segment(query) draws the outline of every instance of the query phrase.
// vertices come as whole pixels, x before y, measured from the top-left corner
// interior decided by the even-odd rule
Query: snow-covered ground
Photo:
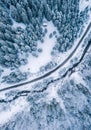
[[[21,23],[18,23],[12,19],[13,20],[13,24],[12,27],[16,29],[18,27],[22,27],[20,28],[24,29],[26,28],[25,24]]]
[[[30,53],[30,56],[28,58],[28,64],[20,67],[20,69],[19,67],[20,71],[25,72],[29,71],[31,74],[30,73],[30,78],[27,80],[31,80],[37,77],[41,74],[43,74],[39,71],[40,69],[40,67],[44,66],[51,61],[52,61],[58,64],[58,65],[63,62],[74,49],[78,43],[81,37],[80,36],[77,40],[76,38],[74,45],[71,49],[64,53],[59,54],[61,55],[57,54],[56,56],[52,56],[51,53],[52,50],[56,43],[56,38],[54,36],[51,38],[49,38],[50,33],[53,33],[51,32],[56,31],[57,33],[57,35],[59,35],[57,30],[55,26],[54,26],[52,22],[45,21],[47,22],[43,24],[45,24],[48,26],[43,26],[43,28],[47,28],[48,31],[44,38],[44,43],[40,43],[42,42],[38,41],[38,48],[42,48],[43,51],[41,52],[37,58],[33,56]],[[15,28],[20,27],[24,29],[27,27],[22,23],[18,23],[14,21],[13,22],[13,27]],[[84,30],[82,34],[83,35],[87,27],[90,22],[91,15],[91,11],[89,11],[89,15],[90,17],[87,23],[85,23],[84,28]],[[11,72],[10,69],[4,69],[4,73],[1,75],[4,76],[10,73]],[[3,83],[5,84],[1,84],[0,82],[0,86],[2,86],[2,88],[6,86],[8,84]],[[81,50],[82,47],[80,46],[78,50],[78,53],[80,56],[79,49]],[[1,79],[0,77],[0,81],[1,83]],[[90,1],[89,3],[91,3]],[[76,54],[77,56],[77,53]],[[67,64],[66,65],[67,67]],[[68,65],[69,67],[69,64]]]
[[[89,18],[89,21],[84,25],[84,29],[80,37],[79,37],[75,40],[74,45],[71,49],[66,52],[62,53],[59,55],[59,54],[55,57],[52,58],[53,61],[57,62],[57,64],[59,64],[65,60],[68,56],[68,55],[72,54],[71,53],[75,48],[83,35],[87,28],[87,27],[91,21]],[[89,32],[90,34],[91,29],[90,27],[90,30],[88,32],[86,36],[88,36]],[[80,50],[82,47],[83,41],[81,45],[79,48]],[[79,52],[78,54],[80,54]],[[84,38],[85,40],[85,37]],[[78,49],[77,48],[77,50],[78,50]]]
[[[55,28],[52,22],[47,22],[47,27],[46,27],[48,31],[44,38],[44,43],[40,43],[42,42],[38,41],[38,48],[42,48],[42,51],[37,58],[31,55],[29,56],[28,60],[28,64],[24,66],[21,67],[20,70],[30,70],[31,73],[36,73],[41,69],[39,68],[45,65],[49,62],[50,62],[52,58],[51,53],[52,50],[56,42],[56,38],[54,36],[51,38],[49,38],[50,33],[54,33],[52,32],[55,31],[57,32],[56,26]],[[43,28],[45,28],[44,26]]]
[[[59,97],[57,93],[59,88],[60,87],[56,85],[58,84],[53,84],[55,83],[51,84],[49,88],[47,90],[48,95],[47,96],[46,101],[49,102],[53,100],[54,99],[59,103],[61,108],[62,108],[65,113],[66,113],[66,111],[64,103],[62,99],[60,98]]]
[[[87,6],[90,7],[91,7],[91,0],[80,0],[80,4],[79,5],[80,11],[83,11]]]
[[[49,38],[49,34],[55,30],[56,29],[51,22],[49,23],[48,23],[47,27],[49,31],[45,37],[44,40],[46,41],[43,43],[37,43],[39,44],[39,48],[40,46],[43,50],[40,54],[38,58],[31,56],[30,56],[28,60],[29,60],[29,64],[26,65],[21,67],[20,70],[23,72],[25,72],[29,70],[29,71],[33,73],[30,74],[30,79],[29,77],[27,81],[31,80],[41,75],[39,74],[41,73],[35,73],[39,71],[40,67],[45,65],[46,64],[50,61],[52,61],[50,60],[54,61],[58,63],[58,65],[63,62],[74,49],[78,43],[81,37],[76,40],[73,47],[68,51],[63,54],[59,55],[56,57],[52,57],[51,54],[50,55],[52,49],[55,44],[56,40],[55,37],[54,37],[50,39]],[[72,57],[71,60],[78,56],[79,59],[79,55],[80,57],[83,49],[82,45],[83,47],[83,41],[82,43],[79,47],[76,52]],[[71,67],[69,66],[73,63],[69,61],[60,69],[64,69],[64,67]],[[1,89],[2,88],[6,88],[6,86],[9,86],[5,83],[1,83],[3,84],[0,83]],[[7,69],[5,69],[4,72],[3,76],[7,74],[9,74],[9,70]],[[91,20],[89,20],[84,29],[84,32],[82,33],[83,35],[85,31],[90,21]],[[52,28],[53,30],[50,29]],[[53,73],[52,75],[54,75]]]
[[[21,113],[23,109],[24,111],[29,110],[29,114],[31,117],[27,119],[28,115],[26,114],[24,118],[27,122],[29,121],[30,127],[34,129],[32,124],[33,120],[36,122],[38,122],[44,121],[46,125],[46,120],[43,120],[43,118],[40,120],[40,115],[38,116],[38,120],[36,121],[36,119],[34,118],[32,121],[32,123],[30,122],[33,117],[33,115],[31,116],[30,109],[30,107],[35,109],[32,109],[36,116],[35,117],[37,117],[37,113],[41,114],[42,115],[41,107],[36,110],[36,106],[32,106],[32,100],[36,104],[37,100],[36,102],[32,97],[39,98],[39,104],[41,104],[46,102],[49,106],[50,112],[48,117],[50,117],[50,113],[52,112],[53,118],[56,119],[56,123],[53,123],[51,128],[53,129],[57,124],[59,120],[59,125],[60,123],[60,119],[62,123],[62,117],[64,121],[65,122],[61,125],[63,126],[63,124],[71,123],[73,120],[72,129],[75,123],[75,117],[77,117],[76,119],[76,123],[80,122],[79,121],[78,116],[78,112],[82,112],[80,117],[79,113],[79,118],[83,116],[87,121],[88,123],[88,116],[89,118],[89,123],[90,121],[90,116],[89,112],[90,108],[89,100],[86,100],[90,97],[79,90],[75,87],[69,87],[71,86],[69,82],[66,83],[66,80],[69,81],[72,79],[75,83],[76,84],[81,84],[87,87],[87,85],[79,71],[73,73],[69,77],[69,73],[64,79],[47,84],[47,88],[46,90],[42,92],[42,99],[40,93],[33,95],[32,94],[33,90],[37,91],[34,87],[35,83],[37,86],[38,81],[35,82],[30,84],[24,85],[18,88],[13,88],[13,92],[12,90],[10,94],[8,97],[8,92],[11,90],[7,90],[7,92],[0,92],[0,102],[1,100],[0,107],[0,125],[6,124],[7,127],[5,129],[12,129],[13,124],[14,123],[16,123],[13,117],[17,117],[18,113]],[[45,65],[51,61],[54,61],[58,63],[58,65],[62,63],[71,53],[74,50],[78,43],[81,38],[76,39],[73,47],[65,53],[52,57],[51,52],[56,43],[56,39],[55,37],[49,38],[50,32],[51,34],[54,30],[58,33],[52,22],[47,22],[47,27],[46,27],[48,31],[45,37],[44,38],[44,44],[39,41],[38,42],[38,48],[42,48],[43,51],[41,52],[37,58],[31,55],[28,58],[28,64],[19,68],[23,72],[25,72],[30,71],[31,73],[30,77],[28,80],[34,79],[33,75],[37,77],[40,76],[35,74],[40,71],[40,67]],[[74,62],[77,62],[81,56],[83,51],[86,44],[84,46],[84,40],[88,35],[91,31],[91,27],[89,31],[87,34],[76,51],[70,59],[65,65],[50,76],[46,78],[46,80],[50,78],[56,79],[61,77],[58,73],[59,71],[63,69],[62,73],[64,74],[65,70],[69,68],[71,66],[73,66]],[[13,102],[5,103],[3,103],[3,99],[7,100],[12,98],[12,94],[15,89],[15,92],[19,91],[27,90],[31,91],[30,96],[31,94],[30,98],[31,100],[29,105],[26,99],[28,98],[26,97],[20,97],[16,99],[18,100],[13,100]],[[13,27],[15,28],[20,27],[24,29],[27,27],[23,24],[18,24],[18,23],[14,21]],[[53,99],[61,106],[56,109],[55,109],[57,105],[53,108],[51,109],[51,101],[53,101]],[[11,71],[10,69],[4,69],[2,76],[8,75]],[[0,83],[0,90],[1,89],[8,86],[10,85]],[[45,85],[42,78],[39,84],[39,85],[42,91],[43,86],[41,88],[41,83]],[[85,24],[84,28],[84,32],[81,34],[83,35],[90,21],[89,19],[88,24]],[[27,124],[23,121],[21,119],[21,124],[19,121],[19,125],[24,124],[26,128]],[[43,117],[44,117],[46,116],[44,104],[42,109],[44,113]],[[87,113],[85,118],[84,113],[85,109]],[[58,121],[56,117],[55,115],[58,114],[57,118],[58,117],[60,117]],[[11,124],[10,122],[12,121],[12,126],[7,126]],[[60,97],[58,94],[59,89],[60,91]],[[21,114],[19,119],[23,118]],[[69,117],[67,117],[67,123],[66,120],[65,115]],[[81,125],[85,124],[85,120]],[[48,114],[49,111],[46,109]],[[76,126],[79,127],[78,123]],[[0,82],[1,82],[1,76],[0,78]],[[61,87],[62,88],[64,89],[62,91]],[[67,83],[67,87],[66,89],[66,85]],[[87,106],[86,108],[83,106]],[[41,112],[39,113],[39,109]],[[76,116],[72,116],[75,114]],[[77,91],[76,92],[76,93],[73,92]],[[41,101],[44,100],[43,102]],[[63,109],[63,114],[62,112]],[[43,128],[44,130],[44,125]],[[69,129],[71,128],[70,126]]]
[[[84,84],[82,85],[87,86],[86,82],[84,80],[79,72],[74,72],[71,76],[70,78],[74,79],[75,83],[78,84]]]
[[[77,45],[79,40],[80,40],[80,38],[76,39],[74,45],[71,49],[64,53],[61,53],[59,56],[59,54],[53,57],[51,55],[52,48],[55,46],[56,42],[56,38],[54,36],[51,38],[49,38],[50,33],[53,33],[51,32],[56,31],[58,35],[58,32],[56,28],[53,24],[52,22],[47,22],[47,29],[48,31],[45,37],[44,38],[44,43],[40,43],[40,41],[38,41],[38,48],[42,48],[43,51],[41,52],[37,58],[31,55],[29,56],[28,60],[28,64],[19,68],[21,69],[19,70],[24,71],[28,71],[28,70],[33,74],[39,72],[40,68],[41,67],[47,64],[48,62],[53,61],[58,63],[58,64],[62,62],[72,51],[76,46]],[[82,34],[83,34],[86,29],[88,24],[84,27],[84,30]]]
[[[10,105],[9,106],[9,107],[4,109],[4,107],[3,109],[0,105],[0,108],[2,108],[2,110],[0,110],[0,125],[1,125],[9,121],[9,119],[10,119],[14,116],[19,112],[21,111],[28,105],[25,99],[24,98],[21,98],[17,99],[17,101],[14,101],[16,102]],[[6,106],[8,105],[6,104],[5,104]],[[22,101],[21,102],[21,100],[22,100]]]
[[[44,38],[44,43],[40,43],[42,42],[38,41],[38,48],[41,48],[42,50],[42,51],[39,55],[38,57],[35,57],[30,54],[28,58],[28,64],[20,67],[19,70],[22,72],[30,72],[30,79],[27,80],[33,79],[37,76],[38,76],[39,73],[38,72],[40,71],[40,67],[44,66],[45,65],[50,62],[52,58],[51,53],[52,50],[56,43],[56,38],[54,36],[51,38],[49,38],[50,33],[53,33],[53,31],[56,31],[58,35],[58,32],[56,28],[53,24],[54,23],[46,21],[46,25],[48,26],[45,27],[44,25],[43,28],[44,30],[45,28],[47,29],[47,33]],[[24,24],[15,22],[14,20],[13,23],[13,27],[15,28],[20,27],[24,29],[26,28]],[[4,69],[4,71],[2,75],[2,77],[6,75],[10,75],[8,74],[12,71],[9,69]],[[0,79],[0,86],[3,88],[6,86],[8,85],[5,83],[1,83],[2,79],[1,77]]]

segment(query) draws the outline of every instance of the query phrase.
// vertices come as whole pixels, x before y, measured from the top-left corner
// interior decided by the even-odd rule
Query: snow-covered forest
[[[90,110],[91,102],[91,45],[91,1],[89,0],[0,0],[0,94],[0,130],[91,130],[91,108]]]

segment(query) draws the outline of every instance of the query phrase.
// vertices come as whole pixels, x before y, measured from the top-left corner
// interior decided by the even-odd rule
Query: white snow
[[[28,61],[29,63],[25,66],[21,67],[21,70],[24,70],[22,69],[27,70],[29,68],[31,73],[37,73],[39,71],[40,67],[41,67],[47,64],[47,63],[51,61],[52,56],[51,55],[52,48],[54,47],[56,40],[56,38],[55,37],[49,38],[49,34],[56,30],[57,32],[56,26],[55,28],[52,22],[47,22],[47,29],[48,31],[45,37],[44,38],[44,43],[40,43],[40,41],[38,41],[38,48],[42,48],[43,51],[40,53],[38,58],[35,57],[31,55],[29,56]]]
[[[7,110],[0,111],[0,124],[3,124],[7,122],[8,120],[9,122],[9,118],[10,119],[16,114],[24,109],[28,104],[23,98],[20,98],[14,103],[16,104],[11,104],[10,108],[7,108]],[[22,99],[22,101],[20,100]],[[7,105],[7,104],[6,103],[6,105]]]
[[[79,72],[75,72],[71,75],[71,79],[72,77],[76,83],[77,84],[84,84],[82,85],[87,86],[86,82],[84,80]]]
[[[62,54],[59,56],[54,58],[54,57],[52,58],[51,54],[50,54],[56,42],[56,38],[55,37],[51,38],[49,38],[49,34],[56,30],[57,32],[57,30],[54,26],[52,22],[48,22],[43,25],[47,26],[48,32],[44,38],[44,43],[42,43],[38,42],[38,47],[43,49],[42,53],[40,53],[38,58],[34,57],[35,56],[30,55],[28,59],[29,63],[26,65],[21,67],[20,70],[24,71],[30,69],[30,72],[33,73],[37,73],[39,70],[41,66],[43,66],[52,60],[53,60],[57,61],[57,59],[58,57],[58,61],[63,62],[62,61],[67,57],[68,57],[68,56],[78,43],[78,42],[80,38],[78,38],[75,42],[74,46],[68,51],[66,53]],[[18,99],[15,104],[10,107],[12,108],[5,110],[7,111],[1,111],[0,114],[0,124],[7,122],[7,121],[20,111],[22,111],[25,107],[27,104],[25,100],[22,100],[22,102],[20,97],[19,101]],[[48,91],[48,96],[46,100],[52,100],[54,98],[59,102],[62,109],[66,112],[66,110],[62,99],[60,98],[59,97],[57,93],[58,89],[55,84],[51,85],[52,86],[48,88],[47,93]],[[80,84],[80,83],[86,86],[86,84],[82,77],[81,76],[78,72],[74,72],[70,77],[74,79],[76,83]],[[91,6],[91,4],[90,0],[86,1],[87,0],[80,0],[80,10],[84,10],[88,5]],[[18,23],[14,21],[13,22],[13,27],[15,28],[20,27],[24,29],[27,27],[22,23]],[[4,74],[3,72],[3,76],[9,74],[10,72],[10,70],[9,69],[5,69]],[[81,50],[81,46],[80,46],[75,54],[74,53],[73,60],[76,55],[79,57],[77,54],[77,52],[81,52],[79,51]],[[27,85],[23,86],[27,88],[31,88],[31,85]],[[2,84],[0,83],[0,87],[3,87],[1,86]],[[6,87],[6,84],[3,85]],[[70,64],[66,64],[67,66]],[[2,96],[4,97],[3,93]],[[79,53],[80,56],[81,53]],[[86,26],[85,27],[86,29]],[[85,32],[85,29],[84,30]]]
[[[21,23],[19,23],[13,20],[13,24],[12,27],[15,28],[20,27],[24,29],[26,28],[25,24]]]
[[[6,68],[4,68],[4,72],[2,74],[0,78],[0,88],[3,87],[3,83],[1,83],[2,81],[2,77],[10,74],[11,70],[10,72],[10,69]],[[4,83],[4,86],[8,85]],[[3,70],[3,67],[2,68]]]
[[[62,97],[59,97],[57,93],[58,89],[58,85],[53,83],[53,84],[50,85],[47,90],[48,94],[46,100],[48,102],[52,100],[53,99],[54,99],[59,103],[61,108],[62,108],[65,113],[66,113],[66,109],[63,101],[61,98]]]
[[[43,65],[44,65],[51,60],[53,61],[57,61],[58,58],[58,64],[59,64],[64,61],[76,46],[78,43],[80,39],[79,37],[75,42],[74,46],[67,52],[63,54],[62,54],[58,57],[52,58],[50,54],[51,50],[53,46],[52,44],[53,43],[49,41],[51,41],[54,39],[54,40],[57,40],[55,39],[54,38],[52,39],[49,39],[48,34],[47,34],[45,38],[45,41],[47,38],[47,47],[45,43],[41,44],[42,43],[38,44],[45,50],[42,51],[45,51],[41,53],[39,57],[40,58],[35,58],[32,56],[29,57],[30,61],[28,62],[30,63],[25,66],[23,66],[19,69],[23,72],[28,71],[28,68],[30,69],[29,71],[32,72],[29,79],[27,81],[31,80],[39,76],[41,74],[39,73],[36,74],[37,71],[39,71],[39,68]],[[72,57],[65,65],[60,68],[61,69],[65,67],[67,67],[65,68],[71,67],[69,66],[73,64],[70,62],[73,58],[74,60],[74,57],[78,57],[79,59],[79,55],[80,57],[83,51],[83,47],[82,47],[84,43],[83,41],[75,53]],[[2,83],[1,85],[0,83],[0,88],[6,88],[4,87],[8,86],[8,84]],[[5,72],[6,74],[10,72],[6,69],[5,70],[4,74]],[[84,29],[84,32],[82,33],[84,33],[87,27],[87,24]],[[90,32],[90,30],[89,30],[86,37],[87,37]],[[58,72],[59,71],[60,71],[59,69],[56,73],[57,76]],[[54,73],[51,75],[53,76],[56,74]],[[52,26],[53,26],[50,22],[52,28]],[[53,40],[54,44],[53,42],[54,45],[55,43]],[[89,19],[89,21],[88,24],[90,21]],[[49,27],[49,22],[48,25]],[[45,49],[46,48],[47,48],[49,49]],[[53,28],[55,28],[54,26]],[[49,43],[49,47],[48,45]],[[48,48],[50,47],[50,49]]]
[[[44,52],[40,53],[38,58],[34,58],[36,57],[30,55],[28,59],[29,63],[26,65],[19,68],[22,72],[28,71],[31,72],[31,75],[29,79],[27,80],[30,80],[36,78],[36,76],[39,76],[39,71],[40,67],[41,67],[47,64],[48,62],[53,61],[59,64],[64,61],[76,46],[78,43],[80,39],[81,38],[76,39],[74,45],[71,49],[64,53],[56,56],[54,57],[52,57],[50,53],[51,53],[52,49],[56,42],[56,38],[54,37],[53,36],[50,40],[49,35],[49,34],[54,31],[56,31],[58,34],[56,27],[55,28],[52,22],[47,22],[46,20],[46,23],[45,23],[48,30],[48,32],[44,38],[44,43],[40,43],[38,40],[38,47],[43,49],[43,51]],[[80,45],[76,52],[73,56],[73,58],[81,54],[82,50],[81,47],[83,45]],[[15,27],[15,28],[19,26],[22,26],[20,27],[25,28],[25,25],[21,23],[16,23],[18,22],[13,21],[14,25],[13,23],[13,27]],[[83,33],[84,33],[88,25],[90,22],[91,15],[89,12],[90,17],[88,23],[88,24],[85,24]],[[9,74],[10,73],[8,69],[4,69],[5,71],[3,75]],[[1,84],[0,82],[1,89],[2,88],[6,87],[7,84],[3,83],[5,84]],[[63,66],[66,67],[70,65],[70,63],[68,62]],[[90,1],[89,3],[91,3]],[[1,81],[1,77],[0,79]]]
[[[88,6],[91,6],[91,1],[89,0],[80,0],[79,7],[81,12],[82,11]]]

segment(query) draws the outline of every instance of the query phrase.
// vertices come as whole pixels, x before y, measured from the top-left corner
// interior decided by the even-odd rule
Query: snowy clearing
[[[49,62],[51,61],[52,55],[51,57],[51,52],[56,42],[56,38],[55,37],[49,38],[50,33],[54,32],[52,31],[57,31],[56,26],[55,28],[52,22],[47,22],[47,29],[48,31],[44,38],[44,43],[40,43],[40,41],[38,41],[38,48],[42,48],[42,51],[37,58],[31,55],[29,56],[28,60],[28,64],[24,66],[21,67],[20,70],[30,70],[31,73],[37,73],[39,71],[40,67],[44,66],[45,65]]]
[[[13,20],[13,24],[12,27],[15,28],[20,27],[24,29],[26,28],[25,24],[21,23],[17,23],[17,22]]]
[[[80,0],[79,7],[81,12],[82,11],[88,6],[91,6],[91,4],[90,0]]]
[[[19,99],[13,104],[11,104],[11,106],[5,110],[1,111],[0,114],[0,118],[1,116],[0,120],[0,124],[3,124],[7,122],[14,116],[16,116],[14,115],[21,111],[28,105],[24,98],[21,98]],[[21,101],[22,99],[22,103]]]

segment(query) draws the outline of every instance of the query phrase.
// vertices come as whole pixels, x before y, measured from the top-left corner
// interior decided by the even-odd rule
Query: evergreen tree
[[[31,21],[32,17],[32,12],[30,8],[28,7],[27,9],[27,13],[29,21]]]
[[[11,4],[12,5],[16,6],[17,2],[17,0],[10,0]]]
[[[16,8],[14,7],[16,6],[10,5],[10,10],[12,18],[13,18],[18,22],[20,22],[20,17],[18,13]]]
[[[22,7],[17,1],[16,7],[19,14],[23,13],[22,12]]]
[[[43,4],[42,1],[38,12],[39,21],[41,24],[43,17]]]
[[[27,15],[25,11],[23,11],[21,15],[22,16],[22,20],[24,24],[28,24],[29,22]]]
[[[61,9],[63,0],[57,0],[57,3],[58,11],[62,10]]]
[[[45,17],[48,21],[52,20],[53,13],[52,13],[51,9],[50,9],[48,4],[44,6],[44,11],[45,9],[44,15],[45,13]]]

